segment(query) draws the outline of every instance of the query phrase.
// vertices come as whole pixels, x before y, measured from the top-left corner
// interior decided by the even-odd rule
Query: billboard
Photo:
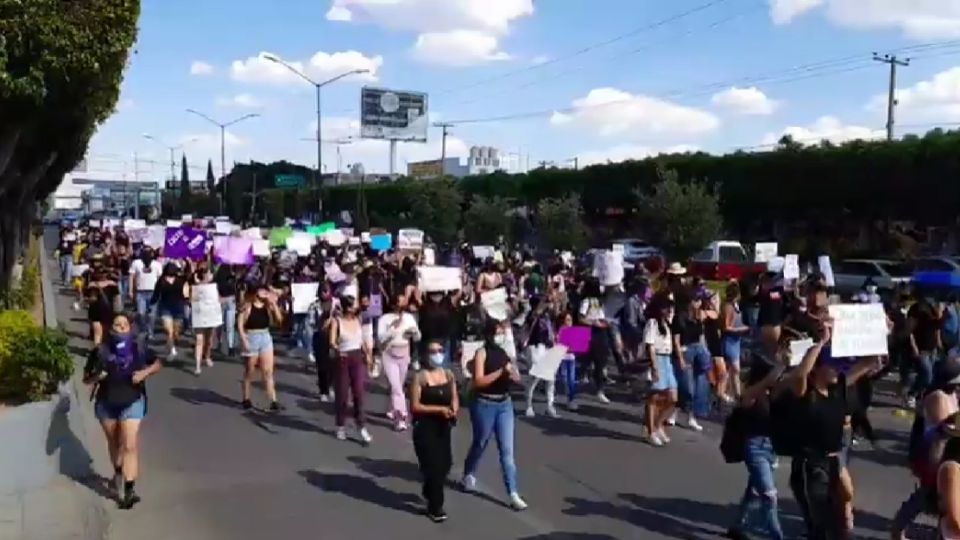
[[[361,89],[361,138],[422,142],[426,142],[429,124],[428,115],[428,102],[426,93],[392,90],[379,88],[365,87]]]
[[[408,176],[415,178],[429,178],[438,177],[443,175],[443,161],[438,159],[436,160],[432,160],[408,163]]]

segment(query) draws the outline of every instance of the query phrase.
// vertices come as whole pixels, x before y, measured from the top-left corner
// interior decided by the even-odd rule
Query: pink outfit
[[[394,420],[406,420],[408,416],[407,402],[404,391],[404,385],[411,360],[409,344],[404,346],[387,346],[383,352],[382,357],[383,370],[389,382],[391,390],[391,410]]]

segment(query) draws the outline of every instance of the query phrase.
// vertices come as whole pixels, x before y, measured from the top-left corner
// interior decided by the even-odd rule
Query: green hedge
[[[0,401],[15,404],[44,400],[57,391],[59,385],[67,381],[74,372],[74,364],[67,346],[67,337],[61,332],[43,328],[34,323],[30,314],[20,310],[0,311]]]

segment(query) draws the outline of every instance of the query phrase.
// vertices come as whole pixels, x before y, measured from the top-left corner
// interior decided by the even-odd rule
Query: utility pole
[[[886,131],[887,133],[887,140],[892,141],[894,137],[895,110],[897,103],[895,94],[896,88],[896,83],[897,67],[900,66],[906,67],[910,65],[910,59],[901,60],[894,55],[887,54],[882,56],[875,52],[872,60],[890,65],[889,83],[888,106]]]
[[[453,124],[442,122],[444,123],[435,123],[434,126],[442,128],[442,136],[441,159],[441,176],[446,176],[446,146],[447,138],[449,134],[449,128],[453,127]]]
[[[254,225],[257,223],[256,218],[256,201],[258,193],[257,192],[257,174],[255,171],[252,178],[253,182],[252,184],[251,203],[251,212],[250,219],[252,224]]]

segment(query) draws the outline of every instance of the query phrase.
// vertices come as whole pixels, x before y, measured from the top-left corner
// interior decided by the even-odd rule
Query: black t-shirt
[[[940,320],[937,318],[932,306],[925,302],[919,302],[909,309],[907,316],[915,325],[912,333],[919,351],[934,351],[937,347],[937,338],[941,325]]]
[[[439,302],[434,302],[428,299],[425,300],[419,311],[419,324],[422,335],[422,341],[428,341],[434,339],[445,339],[450,337],[455,326],[455,309],[450,299],[446,296]]]
[[[214,278],[214,281],[217,286],[218,294],[223,298],[228,298],[236,296],[237,292],[237,280],[233,272],[227,267],[220,267],[217,272]]]
[[[672,335],[679,336],[681,345],[684,346],[700,343],[701,339],[704,334],[704,325],[702,321],[691,318],[688,314],[675,316],[671,327]]]
[[[895,307],[887,311],[887,315],[893,324],[893,328],[889,337],[890,344],[897,347],[903,347],[909,344],[910,333],[907,315],[900,309]]]
[[[61,239],[58,246],[59,256],[73,256],[73,252],[76,242],[63,239]]]
[[[183,295],[183,289],[186,282],[185,278],[178,276],[171,281],[167,281],[167,279],[162,277],[157,283],[155,291],[155,299],[163,306],[175,307],[183,305],[186,301]]]
[[[766,291],[760,291],[758,295],[758,303],[759,307],[758,322],[758,326],[778,326],[783,324],[785,318],[787,302],[786,293],[782,287],[776,287]]]
[[[846,380],[842,375],[837,384],[832,385],[825,396],[816,391],[812,386],[808,388],[807,394],[800,400],[797,413],[800,423],[799,427],[802,439],[802,447],[809,456],[824,456],[841,451],[843,446],[843,433],[848,410]]]
[[[491,344],[485,345],[486,357],[484,364],[484,371],[483,375],[487,375],[496,371],[504,367],[511,362],[507,354],[501,347]],[[505,370],[499,378],[492,384],[484,388],[479,390],[479,394],[502,395],[508,394],[512,382],[508,374]]]
[[[769,397],[765,395],[759,398],[749,407],[743,407],[743,412],[744,430],[747,437],[771,436],[772,432],[772,421],[770,403]]]

